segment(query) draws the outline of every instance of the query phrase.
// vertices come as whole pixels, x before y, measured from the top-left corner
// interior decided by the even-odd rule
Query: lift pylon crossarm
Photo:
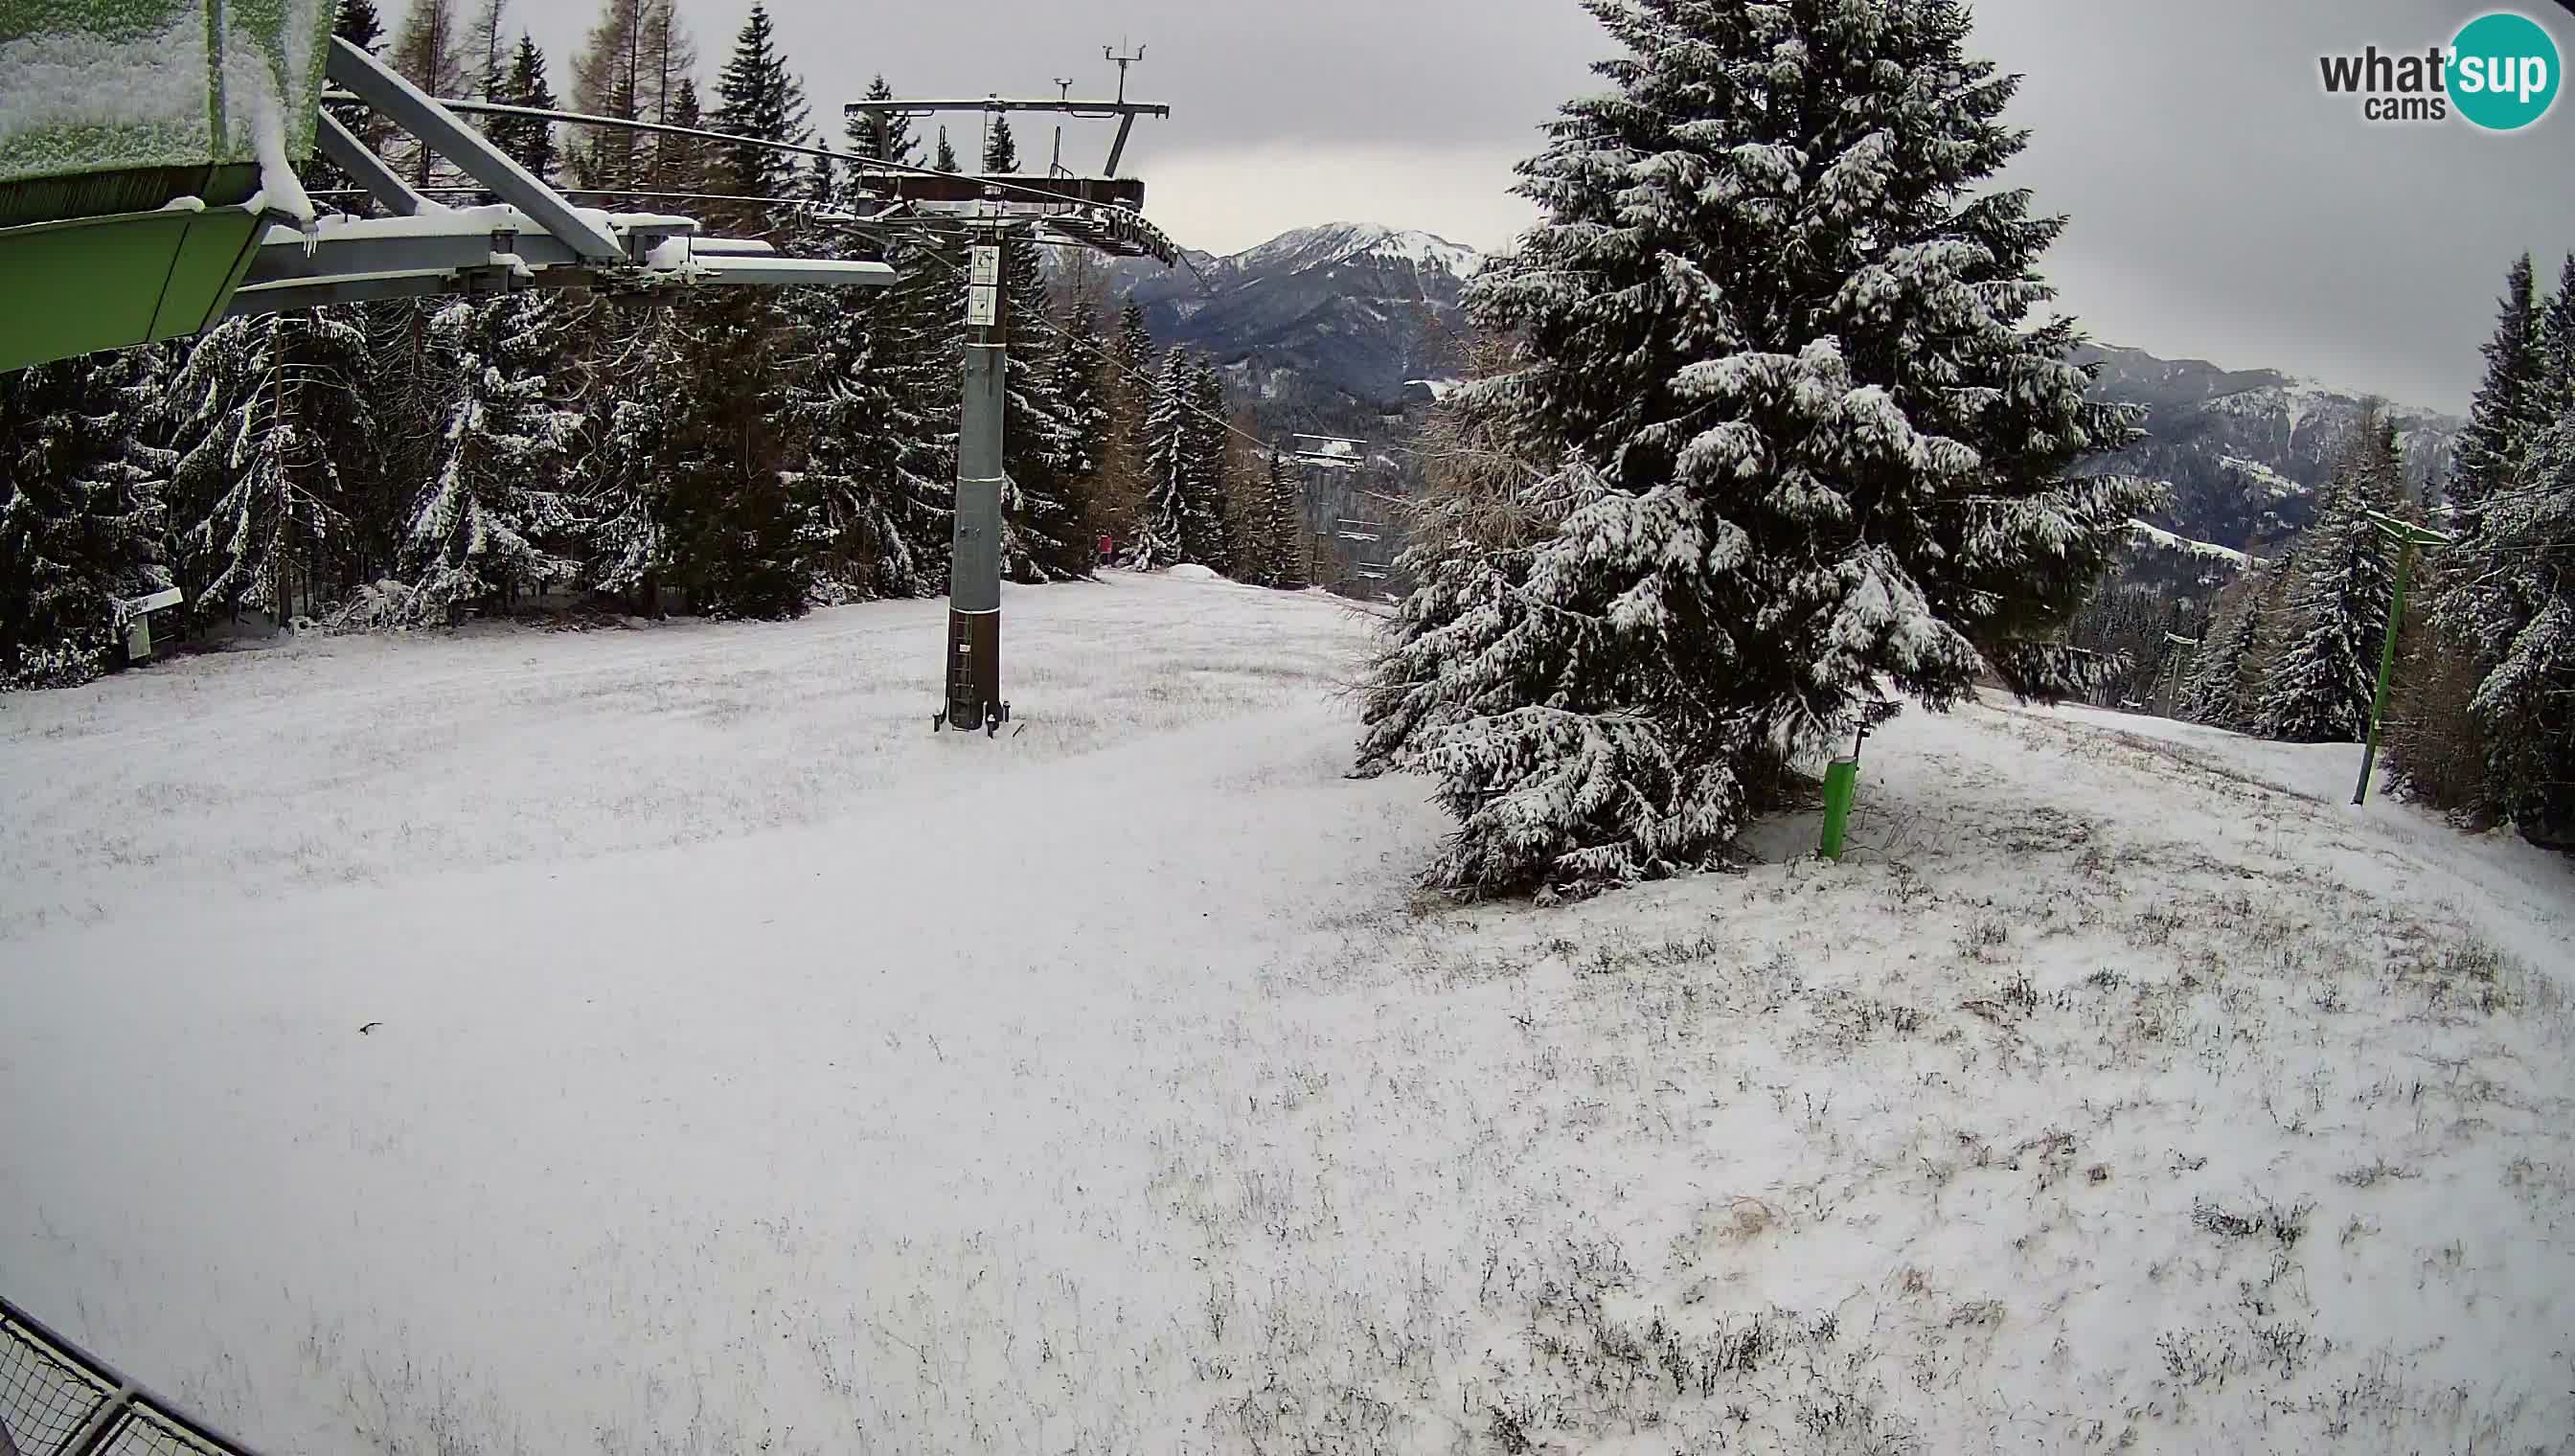
[[[284,226],[269,229],[225,316],[254,316],[323,305],[454,293],[485,294],[528,288],[784,285],[887,286],[896,270],[879,263],[782,258],[763,240],[697,237],[690,218],[649,214],[590,214],[617,243],[619,263],[603,266],[538,226],[533,218],[506,203],[387,219],[324,218],[311,235]]]
[[[356,180],[368,197],[394,217],[412,217],[427,212],[446,211],[445,205],[425,198],[391,170],[382,158],[350,133],[335,116],[326,111],[318,114],[317,147],[330,162]]]
[[[998,190],[1007,201],[1068,206],[1113,207],[1130,210],[1142,208],[1145,192],[1143,180],[1098,176],[1045,177],[1012,175],[894,173],[882,170],[870,159],[844,159],[851,161],[854,184],[878,195],[897,200],[956,205],[983,202]]]
[[[2455,545],[2457,539],[2454,535],[2409,522],[2382,512],[2372,510],[2365,513],[2366,519],[2383,535],[2393,540],[2419,547],[2444,546]]]
[[[347,99],[369,106],[410,132],[500,202],[461,209],[431,202],[400,179],[326,112],[320,116],[316,143],[394,217],[363,219],[335,215],[302,232],[274,227],[264,233],[225,315],[236,318],[333,303],[459,293],[475,296],[524,288],[586,286],[622,291],[689,285],[772,285],[884,286],[894,270],[876,263],[782,259],[763,241],[701,238],[694,218],[654,213],[616,213],[578,206],[460,118],[454,106],[428,95],[357,47],[334,38],[326,73]]]
[[[535,218],[546,232],[560,239],[594,263],[614,263],[626,257],[618,239],[441,104],[345,38],[333,36],[327,69],[328,78],[408,131],[430,149],[466,171],[501,200]]]
[[[845,113],[914,117],[924,117],[944,113],[1016,112],[1054,112],[1082,119],[1108,119],[1127,116],[1172,117],[1171,105],[1138,103],[1117,100],[1014,99],[993,96],[971,99],[894,99],[846,103]]]

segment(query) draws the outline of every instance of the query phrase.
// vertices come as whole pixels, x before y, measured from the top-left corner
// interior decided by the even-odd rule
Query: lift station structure
[[[1127,98],[1128,68],[1143,57],[1104,50],[1121,77],[1114,100],[1018,99],[859,101],[846,109],[885,128],[898,115],[1042,113],[1118,124],[1101,172],[1072,174],[1057,159],[1044,176],[955,174],[872,157],[640,121],[434,97],[332,31],[333,7],[246,0],[50,0],[0,55],[0,371],[190,336],[229,318],[380,299],[571,287],[641,294],[705,286],[885,287],[897,274],[887,262],[783,257],[766,239],[709,237],[690,216],[583,208],[461,119],[474,113],[701,138],[830,160],[847,171],[863,204],[828,219],[941,266],[962,245],[970,274],[944,702],[935,727],[996,730],[1010,715],[999,677],[1004,383],[1014,315],[1000,255],[1012,239],[1178,263],[1178,248],[1143,217],[1144,183],[1119,171],[1138,117],[1168,118],[1171,108]],[[454,207],[407,183],[320,103],[359,104],[415,137],[494,202]],[[385,217],[356,217],[318,209],[296,173],[318,154],[352,178]]]

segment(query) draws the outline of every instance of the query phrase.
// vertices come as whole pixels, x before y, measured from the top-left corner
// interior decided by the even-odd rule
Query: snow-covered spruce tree
[[[2539,340],[2540,312],[2535,300],[2533,262],[2526,253],[2509,267],[2495,331],[2483,349],[2487,373],[2472,401],[2469,423],[2455,442],[2452,468],[2445,489],[2451,510],[2450,527],[2470,539],[2477,535],[2486,499],[2511,483],[2544,415],[2538,402],[2542,369]]]
[[[2201,724],[2241,730],[2250,728],[2255,705],[2244,698],[2243,689],[2258,677],[2248,666],[2257,649],[2256,614],[2263,598],[2270,566],[2259,562],[2219,593],[2211,609],[2211,619],[2193,660],[2180,702],[2181,715]]]
[[[817,573],[844,595],[862,600],[923,595],[926,575],[905,522],[910,503],[938,498],[946,483],[911,478],[921,466],[914,444],[932,431],[901,382],[900,321],[891,299],[870,291],[816,288],[791,291],[784,303],[797,328],[796,361],[782,390],[783,421],[804,457],[789,487],[814,503],[812,557]],[[799,240],[799,256],[841,257],[852,251],[835,231],[819,230],[813,238]]]
[[[461,300],[447,304],[432,322],[432,345],[451,390],[429,475],[409,524],[406,547],[412,621],[454,625],[469,609],[574,578],[579,568],[569,554],[575,516],[562,487],[566,455],[583,428],[582,417],[549,399],[563,332],[560,301],[544,293],[524,292],[479,303]]]
[[[1255,516],[1255,538],[1258,550],[1255,579],[1263,585],[1284,590],[1302,590],[1307,584],[1302,580],[1304,524],[1299,480],[1295,466],[1281,447],[1274,446],[1261,458],[1261,488]]]
[[[1077,290],[1067,307],[1064,328],[1069,341],[1057,350],[1054,374],[1055,389],[1072,435],[1067,474],[1081,503],[1076,559],[1087,563],[1094,554],[1089,545],[1112,521],[1103,496],[1106,458],[1112,435],[1111,396],[1104,374],[1105,341],[1101,338],[1100,295],[1095,291]]]
[[[693,611],[716,617],[782,619],[800,616],[811,606],[814,505],[807,493],[789,490],[790,443],[772,416],[772,386],[785,374],[782,358],[793,331],[776,296],[736,297],[683,306],[690,316],[687,387],[678,394],[667,441],[669,493],[665,540],[673,583],[686,589]]]
[[[368,339],[358,323],[338,309],[229,320],[195,340],[171,388],[166,407],[176,458],[170,493],[178,572],[193,607],[208,611],[238,606],[267,612],[280,623],[325,604],[340,585],[352,529],[340,459],[362,427]]]
[[[1909,696],[1936,710],[1965,699],[1986,666],[2019,692],[2045,698],[2081,687],[2088,661],[2051,640],[2087,595],[2154,492],[2131,479],[2068,477],[2072,463],[2132,438],[2123,415],[2088,403],[2071,321],[2028,322],[2050,295],[2034,270],[2062,221],[2029,216],[2027,195],[1987,186],[2025,138],[1999,120],[2016,82],[1963,52],[1969,16],[1955,0],[1808,0],[1726,7],[1681,0],[1585,0],[1627,53],[1598,67],[1611,91],[1566,105],[1545,150],[1519,170],[1544,219],[1469,288],[1469,314],[1482,329],[1524,341],[1524,367],[1462,391],[1522,418],[1552,474],[1527,488],[1529,514],[1553,527],[1525,550],[1424,561],[1368,688],[1359,765],[1427,771],[1460,827],[1431,873],[1441,884],[1486,892],[1657,875],[1715,859],[1752,813],[1781,797],[1789,758],[1840,744]]]
[[[964,257],[953,249],[941,254],[934,247],[907,247],[888,260],[898,268],[898,280],[881,295],[879,342],[888,353],[887,376],[909,426],[897,435],[901,466],[895,479],[899,528],[910,545],[925,596],[947,591],[952,557],[966,283]]]
[[[672,305],[685,319],[684,374],[688,387],[669,398],[661,537],[669,582],[685,589],[694,610],[725,617],[787,617],[806,611],[815,563],[818,509],[808,495],[788,489],[795,463],[780,396],[799,342],[798,322],[776,291],[716,290]],[[764,6],[754,5],[723,71],[711,128],[752,141],[795,143],[807,136],[805,93],[777,50],[774,27]],[[750,199],[788,198],[800,182],[793,160],[760,147],[711,143],[709,158],[720,191]],[[781,222],[772,209],[756,201],[719,206],[711,213],[733,227],[772,232]]]
[[[1104,378],[1110,408],[1099,489],[1105,528],[1122,548],[1136,534],[1143,515],[1147,481],[1148,426],[1156,391],[1155,344],[1142,306],[1131,299],[1122,307]]]
[[[1061,390],[1060,341],[1044,320],[1050,305],[1043,260],[1036,242],[1020,234],[1004,243],[1003,273],[1009,313],[1004,440],[1006,530],[1004,568],[1016,582],[1031,583],[1069,580],[1084,575],[1091,555],[1082,538],[1085,517],[1079,428]]]
[[[2474,624],[2492,662],[2469,705],[2488,745],[2489,780],[2495,800],[2525,834],[2542,843],[2575,846],[2575,256],[2570,256],[2558,292],[2540,313],[2533,399],[2516,440],[2506,447],[2513,472],[2493,486],[2455,552],[2462,562],[2455,617]]]
[[[160,351],[144,348],[43,364],[0,377],[0,686],[20,677],[41,661],[47,686],[64,686],[87,676],[112,653],[123,601],[168,587],[172,580],[164,561],[161,489],[175,458],[147,443],[143,431],[158,404],[166,374]]]
[[[2343,449],[2316,523],[2306,534],[2288,596],[2289,632],[2266,670],[2257,726],[2264,736],[2295,742],[2358,741],[2365,731],[2393,593],[2393,552],[2367,518],[2370,511],[2392,512],[2399,508],[2402,477],[2392,422],[2375,409],[2358,424]]]
[[[1182,544],[1184,558],[1230,577],[1237,573],[1233,502],[1229,499],[1231,436],[1226,424],[1226,401],[1223,377],[1212,360],[1200,359],[1191,373],[1181,425],[1188,464],[1186,478],[1190,500]]]
[[[1143,507],[1131,541],[1124,547],[1125,564],[1139,571],[1159,570],[1187,561],[1186,545],[1200,529],[1193,521],[1199,498],[1193,479],[1196,432],[1191,429],[1187,404],[1196,370],[1186,353],[1176,349],[1166,359],[1149,402],[1145,430],[1145,490]]]
[[[688,406],[682,364],[692,345],[680,313],[671,307],[651,307],[624,327],[612,327],[615,315],[603,319],[592,369],[603,401],[593,425],[598,441],[585,469],[580,509],[585,582],[592,590],[626,600],[648,615],[661,612],[660,588],[669,580],[673,555],[669,530],[674,511],[673,440]]]

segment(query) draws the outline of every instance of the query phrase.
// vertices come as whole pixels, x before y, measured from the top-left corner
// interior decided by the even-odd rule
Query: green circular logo
[[[2460,115],[2475,126],[2492,131],[2514,131],[2535,123],[2550,110],[2560,87],[2560,54],[2552,36],[2536,22],[2519,14],[2498,11],[2470,21],[2453,40],[2445,78],[2450,99]]]

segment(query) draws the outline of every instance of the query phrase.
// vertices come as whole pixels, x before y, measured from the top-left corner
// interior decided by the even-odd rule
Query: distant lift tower
[[[1331,535],[1340,572],[1334,585],[1348,586],[1352,579],[1364,583],[1385,582],[1391,572],[1393,528],[1375,518],[1374,506],[1358,506],[1358,501],[1385,502],[1399,506],[1403,503],[1362,491],[1344,493],[1346,501],[1358,514],[1335,517]],[[1294,459],[1311,472],[1356,472],[1362,467],[1366,442],[1348,438],[1301,434],[1294,436]]]
[[[1115,101],[1037,100],[888,100],[851,103],[847,112],[875,120],[881,140],[894,116],[920,117],[943,113],[1053,112],[1078,119],[1117,119],[1120,128],[1101,176],[938,178],[872,172],[866,160],[855,163],[859,187],[879,190],[891,205],[861,228],[918,237],[966,239],[968,266],[967,325],[952,551],[951,612],[943,664],[944,706],[933,718],[934,730],[982,728],[992,736],[1011,717],[1000,674],[1001,561],[1004,532],[1006,372],[1013,301],[1007,297],[1004,245],[1022,236],[1043,246],[1078,246],[1117,256],[1153,256],[1170,266],[1178,249],[1140,216],[1145,192],[1141,181],[1116,175],[1137,116],[1169,117],[1169,106],[1127,101],[1122,93]],[[924,203],[968,202],[966,215],[920,212]]]

